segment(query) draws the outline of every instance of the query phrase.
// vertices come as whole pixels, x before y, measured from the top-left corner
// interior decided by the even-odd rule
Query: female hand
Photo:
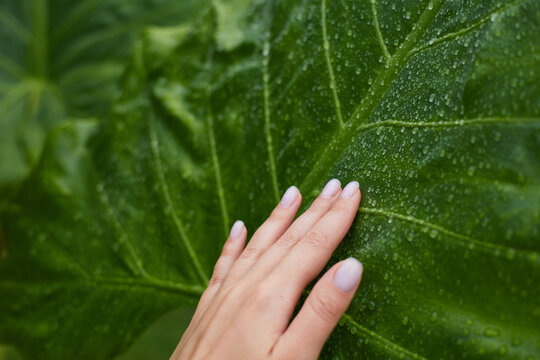
[[[244,248],[247,232],[242,222],[238,221],[234,224],[217,262],[208,287],[202,296],[192,320],[184,334],[171,359],[316,359],[329,335],[348,306],[358,286],[363,269],[361,263],[351,258],[336,264],[317,282],[296,317],[290,322],[292,314],[304,288],[319,274],[350,227],[359,206],[361,196],[357,182],[351,182],[342,191],[339,180],[334,179],[329,181],[319,196],[305,213],[293,222],[301,201],[301,195],[296,187],[290,187],[270,216],[253,235],[248,245]]]

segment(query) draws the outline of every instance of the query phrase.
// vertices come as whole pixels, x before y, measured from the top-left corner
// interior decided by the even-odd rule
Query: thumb
[[[363,271],[363,266],[359,261],[353,258],[349,258],[335,265],[317,282],[297,315],[276,345],[276,351],[288,354],[295,354],[302,358],[308,358],[313,359],[317,358],[324,344],[350,303],[358,287]]]

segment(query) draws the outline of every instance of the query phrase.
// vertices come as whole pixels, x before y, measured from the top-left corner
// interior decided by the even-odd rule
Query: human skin
[[[319,274],[351,226],[360,204],[361,194],[357,182],[351,182],[342,191],[340,181],[333,179],[327,183],[323,190],[307,211],[294,220],[301,203],[301,194],[294,185],[288,189],[270,216],[256,231],[246,247],[247,230],[241,220],[235,223],[216,264],[208,287],[203,294],[190,324],[170,360],[199,359],[316,359],[328,337],[351,301],[358,287],[363,270],[362,264],[355,259],[349,258],[334,265],[317,281],[297,315],[290,321],[304,288]]]

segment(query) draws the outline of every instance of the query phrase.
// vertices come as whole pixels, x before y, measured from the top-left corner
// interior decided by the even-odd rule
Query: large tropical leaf
[[[486,358],[532,359],[540,357],[540,41],[540,4],[537,0],[415,1],[319,0],[248,1],[217,2],[193,28],[156,29],[146,33],[123,83],[124,96],[116,103],[111,120],[98,126],[85,122],[64,126],[51,134],[39,165],[2,215],[8,249],[0,269],[0,340],[16,344],[29,358],[107,358],[124,348],[139,331],[164,311],[197,301],[233,219],[243,218],[252,232],[265,217],[288,184],[298,184],[308,203],[330,177],[360,181],[364,196],[357,220],[332,261],[352,255],[364,261],[366,272],[358,294],[323,351],[324,358],[383,358],[439,359]]]
[[[69,117],[101,117],[109,107],[117,92],[116,81],[122,72],[133,41],[138,35],[142,27],[153,24],[178,24],[188,19],[206,1],[186,0],[179,1],[173,0],[0,0],[0,160],[0,195],[16,185],[27,173],[38,157],[42,148],[44,136],[48,129]]]

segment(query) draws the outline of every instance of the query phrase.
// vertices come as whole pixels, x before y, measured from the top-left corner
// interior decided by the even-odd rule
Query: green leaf
[[[360,181],[364,198],[356,221],[331,262],[350,256],[360,258],[366,270],[359,292],[323,351],[323,358],[396,358],[429,359],[495,358],[532,359],[540,355],[540,161],[540,3],[535,0],[499,1],[354,1],[343,0],[236,2],[217,2],[195,26],[151,30],[146,32],[122,85],[123,97],[115,105],[110,120],[96,127],[86,123],[67,125],[52,134],[41,162],[2,215],[8,254],[0,267],[0,340],[14,343],[31,358],[108,358],[120,351],[148,324],[169,309],[197,302],[233,219],[243,218],[251,232],[263,221],[287,185],[298,184],[308,205],[329,178]]]
[[[39,157],[46,132],[55,125],[70,117],[101,117],[109,109],[111,102],[117,95],[116,79],[121,75],[133,41],[138,35],[142,27],[154,24],[179,24],[202,7],[205,1],[143,0],[130,1],[120,0],[103,1],[99,0],[1,0],[0,5],[0,112],[2,116],[0,121],[0,196],[4,195],[24,178]]]

